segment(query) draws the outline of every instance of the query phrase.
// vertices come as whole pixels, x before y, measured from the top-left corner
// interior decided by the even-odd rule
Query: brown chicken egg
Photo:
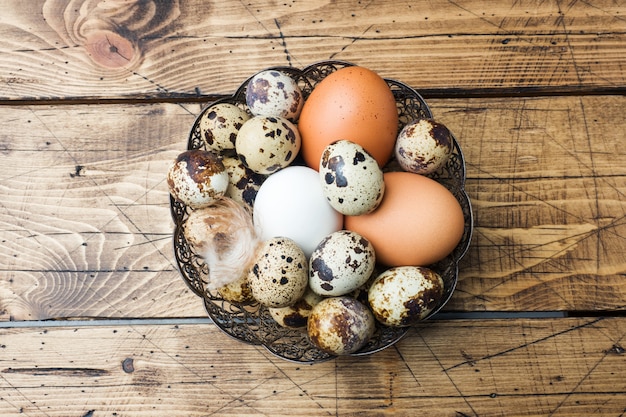
[[[398,116],[396,102],[391,90],[383,78],[373,71],[359,66],[350,66],[338,70],[324,78],[314,89],[303,105],[298,125],[302,140],[301,152],[306,164],[313,169],[318,170],[321,156],[326,146],[338,140],[346,140],[359,144],[375,158],[381,168],[385,165],[392,155],[398,130]]]
[[[434,180],[419,174],[404,172],[389,172],[384,174],[385,194],[379,206],[374,212],[358,216],[344,216],[344,227],[357,233],[369,240],[374,247],[377,259],[381,264],[389,266],[428,266],[446,257],[456,246],[462,238],[465,223],[462,208],[452,193],[442,185]]]

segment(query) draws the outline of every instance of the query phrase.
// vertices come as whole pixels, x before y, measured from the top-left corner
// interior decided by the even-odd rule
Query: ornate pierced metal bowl
[[[267,308],[257,303],[237,304],[223,300],[217,292],[206,289],[208,269],[202,258],[192,251],[183,234],[182,227],[191,209],[170,197],[171,212],[175,225],[173,237],[175,256],[181,276],[191,290],[203,300],[208,315],[221,330],[239,341],[264,347],[272,353],[284,359],[296,362],[321,362],[335,357],[318,349],[309,342],[306,331],[281,327],[271,316]],[[456,286],[458,275],[458,262],[465,255],[470,243],[473,225],[471,205],[464,188],[465,178],[465,161],[458,143],[454,138],[454,150],[446,165],[430,176],[448,188],[460,203],[465,217],[465,229],[462,239],[453,252],[441,261],[429,267],[440,274],[444,282],[444,295],[438,307],[431,312],[427,319],[433,316],[448,302]],[[395,96],[399,117],[399,129],[412,120],[418,118],[433,118],[430,109],[418,92],[401,82],[389,79],[385,79]],[[306,99],[316,85],[328,75],[339,69],[353,64],[340,61],[323,61],[300,70],[290,67],[272,67],[288,74],[298,81]],[[365,346],[352,356],[368,355],[386,348],[400,340],[407,332],[407,328],[388,327],[378,323],[375,334]],[[207,106],[197,118],[190,132],[187,149],[204,148],[198,123],[203,113],[218,103],[227,102],[246,109],[245,96],[248,78],[233,95],[214,102]],[[385,167],[386,171],[399,169],[393,160]]]

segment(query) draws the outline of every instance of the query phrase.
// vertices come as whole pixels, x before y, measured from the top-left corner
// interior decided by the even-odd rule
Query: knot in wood
[[[131,357],[124,359],[122,362],[122,367],[123,371],[127,373],[131,373],[134,372],[134,361]]]
[[[89,34],[84,45],[90,58],[98,65],[108,68],[119,68],[127,66],[135,61],[135,58],[138,54],[135,42],[124,37],[119,34],[109,30],[99,30]]]

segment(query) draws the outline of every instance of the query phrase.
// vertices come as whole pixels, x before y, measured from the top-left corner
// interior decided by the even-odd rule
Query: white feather
[[[189,234],[194,236],[195,247],[199,255],[203,257],[209,269],[208,282],[206,286],[208,290],[218,289],[239,279],[246,274],[253,262],[260,240],[255,230],[250,212],[241,205],[230,198],[223,198],[218,200],[210,206],[196,211],[192,214],[195,218],[191,222],[191,214],[189,220],[190,228]],[[201,231],[196,229],[202,227]]]

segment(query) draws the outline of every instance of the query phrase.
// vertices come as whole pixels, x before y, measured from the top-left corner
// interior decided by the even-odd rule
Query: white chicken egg
[[[379,205],[383,197],[384,189],[383,173],[375,159],[361,145],[345,140],[341,140],[328,145],[323,151],[319,166],[319,173],[323,191],[325,196],[333,208],[345,215],[359,215],[371,212]]]
[[[168,188],[174,198],[192,208],[199,208],[206,207],[225,194],[229,183],[229,177],[224,165],[220,158],[212,152],[199,149],[184,151],[179,154],[169,169],[167,175]]]
[[[215,151],[219,153],[225,150],[234,149],[238,131],[250,117],[246,111],[236,105],[228,103],[218,103],[206,109],[202,114],[199,121],[200,135],[206,145],[207,149]]]
[[[286,118],[265,116],[255,116],[250,119],[242,126],[237,135],[235,148],[239,157],[247,167],[260,174],[271,174],[290,165],[297,155],[301,146],[301,138],[297,127]]]
[[[446,163],[452,151],[453,145],[452,135],[446,126],[432,119],[416,119],[407,124],[401,131],[398,136],[395,144],[394,153],[397,161],[404,171],[425,175],[435,172]]]
[[[248,283],[254,299],[265,306],[277,308],[291,305],[304,295],[308,283],[307,260],[303,252],[293,240],[283,237],[276,237],[267,240],[260,245],[256,253],[256,259],[247,275]]]
[[[247,86],[246,93],[246,103],[253,115],[272,116],[284,117],[294,122],[298,119],[304,103],[304,98],[301,90],[296,81],[288,75],[278,70],[264,70],[254,75],[250,80]]]
[[[364,304],[349,296],[325,298],[316,305],[309,316],[307,326],[307,333],[312,344],[321,350],[334,355],[352,354],[362,348],[373,335],[375,328],[375,319],[371,312]]]
[[[287,237],[295,241],[302,249],[308,258],[321,240],[329,234],[342,229],[343,225],[343,215],[332,208],[323,195],[317,171],[303,166],[290,166],[269,176],[260,187],[255,200],[253,211],[253,219],[258,234],[263,239],[279,236]]]
[[[416,324],[430,314],[439,304],[443,296],[444,284],[439,274],[428,268],[416,266],[402,266],[389,269],[380,274],[373,282],[368,291],[368,299],[370,307],[376,319],[387,326],[398,327],[405,327]]]
[[[353,231],[341,230],[326,236],[318,245],[312,254],[309,263],[309,286],[315,293],[325,296],[337,296],[350,293],[366,283],[375,267],[375,255],[374,248],[368,240]]]

